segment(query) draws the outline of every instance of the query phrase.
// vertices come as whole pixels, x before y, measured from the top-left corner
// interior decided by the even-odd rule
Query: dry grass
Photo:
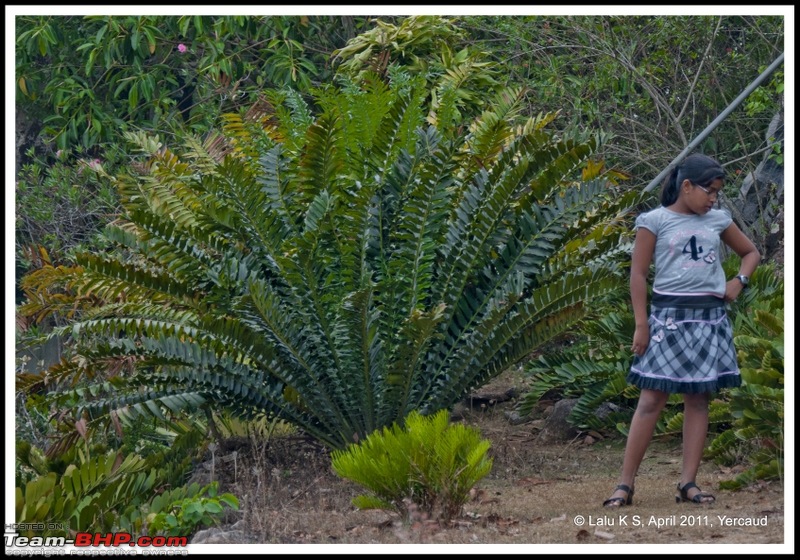
[[[500,406],[467,413],[463,421],[480,428],[482,436],[492,441],[493,470],[475,489],[460,518],[444,527],[419,515],[404,524],[395,513],[355,510],[350,501],[364,489],[333,474],[327,451],[305,438],[284,437],[242,448],[235,481],[229,471],[221,475],[221,488],[241,498],[239,518],[250,543],[271,544],[502,544],[607,545],[633,543],[663,545],[681,544],[746,545],[784,544],[784,485],[778,482],[763,483],[739,492],[718,490],[718,482],[733,477],[732,471],[704,461],[697,482],[701,488],[714,492],[718,502],[709,505],[675,504],[675,487],[680,475],[680,441],[676,439],[654,439],[639,472],[633,506],[612,511],[601,506],[615,485],[621,464],[624,442],[622,438],[604,439],[588,445],[581,440],[545,445],[536,442],[536,431],[530,423],[514,426],[507,421]],[[737,523],[764,523],[757,526],[723,525],[720,515]]]

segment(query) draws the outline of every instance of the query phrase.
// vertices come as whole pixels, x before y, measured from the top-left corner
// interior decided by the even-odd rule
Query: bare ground
[[[482,436],[492,442],[493,471],[478,483],[460,518],[445,526],[419,515],[403,523],[397,514],[381,511],[359,511],[351,503],[352,498],[366,490],[349,481],[340,479],[332,472],[328,452],[304,437],[274,438],[268,446],[245,446],[239,450],[236,470],[228,468],[219,476],[222,490],[234,493],[241,501],[241,510],[225,520],[239,531],[222,538],[229,543],[288,544],[370,544],[377,545],[422,544],[594,545],[631,544],[784,545],[784,481],[762,482],[740,491],[719,490],[719,482],[734,477],[738,469],[722,467],[704,460],[696,482],[702,489],[713,492],[718,500],[712,504],[675,503],[676,485],[680,477],[681,445],[679,438],[657,438],[651,444],[637,477],[633,505],[614,510],[601,507],[617,482],[624,446],[624,437],[611,436],[588,443],[583,437],[551,444],[540,443],[535,422],[512,425],[503,413],[514,405],[510,402],[468,411],[462,421],[479,429]],[[758,547],[760,554],[783,547]],[[733,552],[745,550],[737,545]]]

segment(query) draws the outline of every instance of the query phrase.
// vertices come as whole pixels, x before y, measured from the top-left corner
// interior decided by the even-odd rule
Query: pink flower
[[[179,52],[183,53],[187,51],[188,50],[186,46],[186,45],[182,44],[178,44],[177,48]]]

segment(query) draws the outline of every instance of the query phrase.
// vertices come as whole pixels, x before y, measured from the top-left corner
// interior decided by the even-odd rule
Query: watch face
[[[742,275],[738,275],[737,278],[741,281],[743,285],[747,286],[749,282],[749,278],[746,276]]]

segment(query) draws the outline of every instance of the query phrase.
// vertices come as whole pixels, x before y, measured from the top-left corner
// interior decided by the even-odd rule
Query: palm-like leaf
[[[78,413],[101,419],[103,412],[116,411],[129,422],[139,415],[164,416],[205,402],[244,414],[261,411],[294,424],[337,449],[407,416],[413,409],[431,413],[447,407],[587,316],[588,302],[625,287],[617,265],[625,257],[618,220],[636,197],[622,196],[601,180],[580,181],[581,163],[597,148],[600,138],[559,138],[545,131],[546,117],[516,128],[510,120],[521,95],[513,92],[477,120],[466,137],[425,125],[424,90],[413,80],[399,88],[369,81],[364,89],[320,90],[318,104],[322,111],[311,123],[304,108],[275,106],[266,135],[258,140],[259,156],[248,148],[215,155],[194,140],[184,160],[147,139],[137,139],[149,157],[145,176],[119,178],[128,219],[109,228],[108,235],[133,257],[83,255],[75,286],[109,303],[65,329],[77,341],[76,369],[130,356],[134,374],[111,378],[70,397]],[[227,132],[253,138],[251,130],[229,125]]]

